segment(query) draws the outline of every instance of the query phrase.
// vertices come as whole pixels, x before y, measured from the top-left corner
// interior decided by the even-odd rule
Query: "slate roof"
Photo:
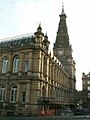
[[[0,49],[3,48],[14,46],[19,47],[20,46],[29,45],[31,43],[32,39],[34,36],[29,34],[27,37],[27,35],[14,37],[5,39],[4,40],[0,42]]]

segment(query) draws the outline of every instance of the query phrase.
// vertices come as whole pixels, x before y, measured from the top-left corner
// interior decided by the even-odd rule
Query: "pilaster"
[[[29,105],[30,101],[30,83],[27,83],[26,96],[26,103],[28,103]]]
[[[20,60],[19,71],[21,71],[22,73],[24,66],[24,54],[21,50],[20,55]]]
[[[8,65],[8,71],[12,72],[13,66],[13,62],[12,53],[9,53],[8,62],[9,62]]]
[[[0,74],[2,71],[2,55],[0,53]]]
[[[32,68],[33,64],[32,66],[33,62],[33,51],[30,51],[29,54],[29,70],[32,71]]]

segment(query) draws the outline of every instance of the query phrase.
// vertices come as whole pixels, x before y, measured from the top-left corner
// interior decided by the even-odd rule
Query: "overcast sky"
[[[50,43],[51,43],[50,47],[52,50],[53,46],[54,41],[55,42],[58,25],[60,19],[59,16],[61,14],[62,4],[62,0],[0,0],[0,39],[15,36],[30,33],[35,33],[38,26],[38,25],[41,21],[41,25],[44,33],[48,32],[47,33],[49,38]],[[82,72],[85,72],[87,75],[90,70],[90,53],[89,55],[90,49],[90,12],[89,14],[90,8],[90,0],[63,0],[64,2],[64,9],[67,16],[67,22],[68,32],[70,40],[71,45],[72,43],[73,52],[73,56],[76,62],[76,69],[77,89],[80,90],[81,90],[82,86],[82,82],[81,80],[82,76]]]

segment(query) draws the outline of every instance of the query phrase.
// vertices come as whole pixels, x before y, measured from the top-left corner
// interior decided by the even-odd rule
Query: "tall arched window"
[[[18,56],[15,56],[13,60],[13,72],[15,73],[19,71],[19,66],[20,60]]]
[[[29,69],[29,63],[28,59],[24,61],[24,72],[27,72]]]
[[[5,57],[3,58],[2,69],[2,73],[6,73],[8,70],[8,61],[7,57]]]
[[[11,97],[10,101],[12,102],[16,102],[17,96],[17,87],[16,86],[12,86],[11,89],[11,95],[10,99]]]
[[[42,97],[46,97],[46,87],[44,85],[42,88]]]
[[[0,102],[3,102],[5,98],[5,88],[2,86],[0,86]]]

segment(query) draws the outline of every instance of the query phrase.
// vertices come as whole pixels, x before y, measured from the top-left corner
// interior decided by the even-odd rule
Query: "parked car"
[[[64,109],[66,110],[61,110],[61,116],[72,116],[73,114],[73,112],[69,109]]]
[[[89,114],[89,110],[84,108],[82,109],[76,109],[73,111],[74,115],[88,115]]]

